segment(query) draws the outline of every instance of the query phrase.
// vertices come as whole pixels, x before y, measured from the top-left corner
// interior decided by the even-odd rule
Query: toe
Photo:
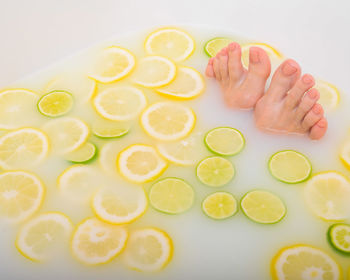
[[[216,80],[220,82],[221,80],[220,64],[219,55],[218,55],[214,58],[213,59],[213,65],[214,75],[216,79]]]
[[[295,118],[295,119],[297,122],[301,122],[305,117],[307,113],[311,110],[318,100],[320,95],[319,96],[319,92],[315,89],[313,88],[307,92],[301,100],[300,103],[296,109]]]
[[[241,48],[239,44],[235,42],[229,44],[228,49],[228,62],[229,74],[231,81],[235,83],[241,80],[245,70],[243,67],[241,60]]]
[[[208,62],[208,64],[205,72],[206,76],[211,78],[214,77],[214,73],[213,62],[214,58],[210,58]]]
[[[321,105],[319,104],[315,104],[312,108],[306,115],[303,121],[302,122],[302,128],[306,130],[304,131],[309,131],[315,124],[323,118],[323,109]]]
[[[325,118],[321,118],[321,120],[320,120],[312,127],[310,131],[309,136],[312,140],[317,140],[323,137],[325,134],[327,130],[328,124],[326,119]]]
[[[285,105],[287,110],[288,109],[292,109],[296,107],[300,102],[302,98],[307,91],[314,86],[315,82],[314,78],[310,75],[309,74],[305,74],[299,79],[297,81],[293,87],[289,92],[286,98]]]
[[[228,51],[227,47],[221,50],[219,54],[219,69],[222,82],[224,83],[228,82],[229,78],[228,65]]]

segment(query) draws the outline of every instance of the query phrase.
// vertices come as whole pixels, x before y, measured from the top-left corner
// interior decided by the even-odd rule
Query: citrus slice
[[[107,224],[94,218],[90,218],[85,220],[78,225],[74,231],[71,243],[72,254],[82,263],[90,265],[94,265],[106,263],[110,261],[118,255],[124,249],[128,235],[127,231],[124,227],[120,226]]]
[[[173,253],[173,246],[172,241],[168,234],[161,230],[154,228],[144,228],[136,230],[131,233],[129,238],[127,244],[124,257],[127,265],[131,268],[140,271],[150,272],[157,271],[165,267],[170,261],[172,257]]]
[[[210,57],[215,57],[218,52],[222,49],[230,44],[233,40],[226,38],[213,38],[205,44],[204,49],[206,54]]]
[[[237,202],[235,198],[232,194],[225,192],[216,192],[206,197],[202,203],[202,209],[205,214],[211,218],[218,220],[220,220],[228,218],[234,215],[238,211]]]
[[[92,208],[98,218],[108,223],[115,224],[124,224],[133,222],[144,214],[147,208],[148,204],[147,197],[144,189],[138,186],[134,186],[120,187],[120,186],[115,189],[104,189],[97,192],[94,196],[92,202]]]
[[[225,185],[231,181],[235,174],[235,170],[231,162],[226,159],[216,156],[212,156],[214,157],[209,157],[203,160],[198,164],[196,172],[198,179],[204,184],[213,187],[219,187]]]
[[[328,221],[336,221],[343,220],[350,217],[350,182],[345,176],[338,172],[332,171],[320,173],[313,176],[307,183],[304,189],[304,193],[306,204],[316,216]]]
[[[61,90],[57,90],[50,92],[41,97],[38,102],[38,109],[40,113],[46,116],[51,117],[58,117],[66,114],[72,109],[73,105],[73,98],[71,94],[69,92]]]
[[[44,133],[37,129],[31,128],[22,128],[7,133],[0,137],[0,166],[4,169],[13,169],[33,167],[43,161],[46,157],[48,153],[49,149],[49,145],[47,136]]]
[[[177,103],[167,102],[159,102],[153,104],[146,109],[141,116],[141,124],[143,128],[150,136],[160,140],[168,141],[175,140],[186,137],[192,130],[195,124],[195,115],[193,111],[188,107],[181,105]]]
[[[284,150],[278,152],[271,156],[268,165],[269,170],[273,177],[277,178],[276,179],[285,183],[294,184],[302,182],[308,179],[311,175],[312,167],[310,162],[307,157],[300,153],[292,150]]]
[[[176,66],[173,62],[168,59],[164,57],[158,56],[147,56],[139,61],[138,65],[133,75],[133,79],[136,84],[146,87],[150,87],[150,88],[163,86],[168,84],[175,79],[176,71]]]
[[[178,69],[177,74],[174,80],[169,84],[156,90],[157,92],[166,96],[181,99],[191,99],[196,97],[204,91],[205,87],[205,83],[203,78],[199,72],[193,68],[189,67],[181,66]]]
[[[130,120],[136,118],[145,107],[147,103],[146,99],[142,91],[134,87],[128,86],[120,87],[116,87],[108,88],[97,95],[93,100],[93,104],[98,114],[104,118],[115,121],[125,121]]]
[[[22,221],[29,217],[39,209],[42,203],[45,191],[44,186],[40,179],[35,175],[31,173],[23,171],[10,171],[0,174],[0,216],[9,221],[15,222]]]
[[[299,244],[283,248],[276,254],[271,263],[271,270],[273,278],[277,280],[296,279],[303,279],[308,280],[319,279],[340,280],[341,278],[339,265],[335,261],[334,259],[320,249],[307,245],[299,245]]]
[[[95,80],[102,83],[108,83],[116,81],[121,79],[128,75],[135,67],[135,58],[133,54],[127,50],[116,46],[112,46],[103,50],[97,58],[95,63],[93,73],[89,76]]]
[[[117,166],[119,171],[124,177],[130,181],[137,183],[141,183],[145,182],[150,181],[161,175],[161,173],[167,168],[167,164],[161,157],[155,149],[151,146],[139,144],[135,144],[128,147],[121,151],[118,156],[117,161]]]
[[[277,196],[267,191],[254,190],[249,192],[242,198],[241,203],[241,207],[245,215],[252,220],[258,223],[265,224],[271,224],[276,223],[283,219],[286,213],[286,208],[284,204],[281,199]]]
[[[71,117],[67,117],[54,120],[50,120],[43,126],[43,130],[47,133],[50,139],[54,152],[63,154],[71,152],[81,147],[87,141],[89,134],[89,128],[86,123],[79,119]]]
[[[249,49],[252,47],[258,47],[264,50],[268,55],[272,61],[279,61],[283,59],[283,55],[277,50],[271,46],[267,44],[263,43],[247,43],[249,44],[242,45],[241,49],[242,57],[242,63],[244,67],[248,68],[249,64]]]
[[[34,109],[36,105],[39,96],[35,93],[26,89],[9,89],[11,90],[0,91],[0,129],[15,129],[21,127],[30,125],[36,117],[36,113]],[[24,117],[18,117],[20,116],[26,116]]]
[[[183,31],[176,28],[162,28],[155,31],[148,36],[145,42],[145,49],[148,54],[153,55],[159,55],[167,57],[175,61],[182,61],[189,57],[193,52],[195,47],[195,43],[193,39],[190,35]]]
[[[318,101],[319,105],[320,103],[324,109],[329,112],[330,111],[334,110],[339,104],[340,100],[340,93],[338,88],[332,84],[329,83],[325,81],[319,80],[317,80],[316,83],[315,88],[319,91],[320,95],[320,99]]]
[[[219,127],[211,130],[207,133],[204,140],[206,145],[209,149],[211,151],[217,154],[225,156],[232,156],[238,154],[243,148],[245,144],[245,140],[241,132],[236,129],[229,127]]]
[[[118,141],[111,141],[111,142],[104,144],[101,148],[99,152],[99,158],[98,158],[101,169],[107,174],[114,177],[118,176],[116,165],[116,160],[119,153],[123,148],[123,145]]]
[[[22,226],[17,236],[16,242],[16,246],[22,255],[31,260],[41,262],[48,260],[52,255],[54,251],[62,247],[62,241],[68,242],[72,229],[72,224],[69,218],[64,214],[57,212],[48,212],[35,217]]]
[[[150,202],[153,207],[159,211],[169,214],[178,214],[186,211],[192,206],[194,199],[194,192],[192,187],[188,183],[181,179],[175,178],[166,178],[157,182],[151,187],[149,195]]]
[[[350,140],[346,140],[348,141],[343,145],[339,154],[339,156],[341,160],[346,167],[350,169]]]
[[[65,159],[74,163],[87,163],[93,160],[97,154],[97,150],[96,146],[92,143],[90,143],[88,142],[78,149],[66,155],[65,154]]]
[[[96,136],[103,139],[107,139],[120,137],[125,135],[129,132],[130,128],[129,124],[125,122],[120,122],[98,119],[97,118],[92,125],[92,133]]]
[[[331,226],[330,227],[327,234],[329,243],[330,243],[333,248],[340,252],[345,254],[350,255],[350,225],[348,224],[343,224],[339,223]]]

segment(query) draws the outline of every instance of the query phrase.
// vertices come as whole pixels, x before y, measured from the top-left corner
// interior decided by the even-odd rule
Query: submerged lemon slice
[[[104,223],[95,218],[91,218],[85,220],[78,225],[74,231],[71,243],[72,254],[81,262],[90,265],[94,265],[106,263],[110,261],[118,255],[124,249],[128,235],[127,230],[123,227]]]
[[[92,133],[96,136],[104,139],[115,138],[123,136],[128,133],[130,129],[130,125],[128,123],[124,122],[111,121],[102,119],[96,119],[92,125]]]
[[[320,99],[318,101],[319,105],[320,103],[324,109],[329,112],[330,111],[334,110],[339,104],[340,100],[340,93],[338,88],[332,84],[329,83],[321,80],[317,80],[316,83],[315,88],[319,91],[320,95]]]
[[[195,47],[195,43],[193,39],[190,35],[183,31],[176,28],[162,28],[155,31],[148,36],[145,42],[145,49],[148,54],[153,55],[159,55],[164,56],[170,58],[175,61],[182,61],[189,57],[193,52]]]
[[[206,197],[202,203],[202,209],[205,214],[211,218],[219,220],[225,219],[230,217],[234,215],[238,211],[237,202],[235,198],[232,194],[225,192],[216,192]]]
[[[212,39],[206,43],[204,49],[207,55],[211,57],[215,57],[218,52],[222,49],[230,44],[233,40],[226,38],[214,38]]]
[[[242,57],[242,63],[244,67],[248,68],[249,64],[249,49],[252,47],[257,47],[261,48],[266,51],[266,52],[272,61],[280,61],[283,59],[283,55],[277,50],[271,46],[267,44],[263,43],[250,43],[242,45],[241,49]]]
[[[95,157],[97,153],[97,147],[93,144],[88,142],[78,149],[66,155],[65,154],[65,159],[74,163],[88,163],[88,162],[93,160]]]
[[[120,142],[116,141],[110,141],[102,146],[99,152],[99,159],[98,157],[99,164],[102,170],[107,174],[113,177],[118,176],[116,164],[116,160],[119,153],[124,147]]]
[[[40,113],[46,116],[51,117],[58,117],[66,114],[72,109],[73,105],[73,98],[71,94],[69,92],[61,90],[57,90],[50,92],[40,98],[38,102],[38,109]]]
[[[126,263],[129,267],[136,270],[141,271],[149,272],[158,271],[166,266],[170,261],[172,257],[173,253],[173,246],[172,241],[168,234],[161,230],[154,228],[144,228],[133,231],[130,235],[124,255]]]
[[[341,149],[339,156],[344,165],[348,168],[350,168],[350,141],[348,140],[343,146]]]
[[[328,240],[332,247],[336,249],[338,251],[345,254],[350,255],[350,224],[345,224],[339,223],[337,224],[333,224],[329,229],[327,235],[328,236]]]

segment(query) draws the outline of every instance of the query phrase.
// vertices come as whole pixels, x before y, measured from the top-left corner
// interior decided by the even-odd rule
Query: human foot
[[[254,108],[255,104],[261,97],[264,94],[266,81],[270,74],[271,70],[271,66],[269,58],[267,54],[263,49],[256,47],[251,47],[249,55],[249,66],[248,70],[243,67],[241,60],[241,49],[238,43],[233,42],[219,52],[215,57],[210,59],[206,71],[206,76],[215,78],[219,83],[224,94],[224,98],[227,104],[231,107],[241,109],[249,109]]]
[[[295,61],[288,59],[280,65],[273,75],[269,88],[264,96],[256,103],[254,114],[256,125],[258,128],[264,131],[279,133],[287,133],[306,134],[312,139],[316,140],[322,138],[327,129],[327,121],[324,117],[323,107],[317,103],[319,96],[319,92],[313,88],[315,82],[312,76],[307,73],[300,78],[301,72],[300,67]]]

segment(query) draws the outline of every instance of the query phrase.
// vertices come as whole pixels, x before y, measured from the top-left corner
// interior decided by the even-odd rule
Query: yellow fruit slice
[[[123,146],[120,142],[116,141],[112,141],[103,145],[99,152],[99,158],[98,158],[101,169],[107,174],[114,177],[118,176],[116,164],[116,160],[119,153],[124,147]]]
[[[90,218],[83,221],[77,226],[73,234],[71,245],[72,252],[76,259],[85,264],[90,265],[94,265],[106,263],[110,261],[118,255],[124,249],[128,235],[126,228],[119,226],[107,224],[94,218]]]
[[[128,122],[123,122],[111,121],[103,119],[97,119],[93,122],[92,127],[92,133],[96,136],[103,139],[115,138],[123,136],[129,132],[130,128],[130,124],[126,123]]]
[[[66,155],[65,154],[65,159],[74,163],[86,163],[90,162],[95,159],[95,158],[97,154],[97,147],[93,144],[88,142],[78,149]]]
[[[16,242],[16,246],[22,255],[31,260],[41,262],[48,260],[56,250],[57,250],[61,247],[63,242],[67,244],[72,230],[72,224],[68,216],[58,212],[48,212],[35,217],[22,226],[17,236]]]
[[[134,68],[136,63],[135,58],[133,54],[127,50],[117,46],[113,46],[103,50],[99,55],[96,60],[93,71],[89,76],[99,82],[104,83],[108,83],[116,81],[121,79],[128,75]]]
[[[328,221],[339,221],[344,220],[350,217],[350,182],[345,176],[338,172],[332,171],[320,173],[313,176],[307,183],[304,189],[304,196],[307,205],[316,216]]]
[[[204,47],[204,50],[208,56],[213,57],[215,57],[218,52],[225,47],[226,47],[234,40],[227,38],[213,38],[206,43]]]
[[[130,181],[137,183],[143,183],[152,180],[161,175],[161,173],[167,168],[167,164],[161,157],[155,149],[151,146],[139,144],[135,144],[128,147],[119,153],[117,161],[117,166],[119,171],[124,177]]]
[[[225,192],[216,192],[206,197],[202,203],[202,209],[205,214],[211,218],[219,220],[225,219],[230,217],[234,215],[238,211],[237,202],[235,198],[232,194]]]
[[[347,140],[347,142],[345,142],[340,151],[339,156],[344,165],[348,168],[350,168],[350,140]]]
[[[158,271],[166,266],[170,261],[172,257],[173,253],[173,246],[172,241],[168,234],[161,230],[154,228],[144,228],[133,231],[130,235],[126,248],[124,255],[126,264],[131,268],[136,270],[141,271],[149,272]]]
[[[10,171],[0,174],[0,217],[12,222],[17,222],[22,221],[29,217],[39,209],[42,203],[44,197],[45,189],[43,184],[39,178],[35,174],[23,171]]]
[[[340,100],[340,93],[338,88],[332,84],[329,83],[325,81],[319,80],[317,80],[316,83],[315,88],[319,91],[320,95],[320,99],[318,101],[319,105],[320,103],[324,109],[329,112],[330,111],[334,110],[339,104]]]
[[[204,91],[205,87],[205,83],[203,78],[201,74],[195,69],[190,67],[180,66],[178,69],[177,74],[174,80],[169,84],[156,90],[157,92],[165,95],[169,97],[172,97],[180,99],[189,99],[194,98],[200,95]]]
[[[40,113],[46,116],[51,117],[58,117],[66,114],[72,109],[73,105],[73,98],[71,94],[69,92],[61,90],[57,90],[50,92],[41,97],[38,102],[38,109]]]
[[[147,103],[146,98],[142,91],[134,87],[127,86],[121,87],[116,87],[108,88],[97,95],[93,100],[93,104],[98,114],[104,118],[114,121],[124,121],[131,120],[137,117],[140,113],[145,107]]]
[[[133,76],[133,81],[137,84],[146,87],[150,87],[150,88],[163,86],[168,84],[175,79],[176,71],[176,66],[173,62],[168,59],[164,57],[158,56],[147,56],[139,61],[138,65]]]
[[[33,167],[43,161],[47,156],[49,148],[48,138],[44,133],[37,129],[31,128],[22,128],[7,133],[0,137],[0,166],[4,169],[13,169]]]
[[[159,55],[167,57],[175,61],[182,61],[189,57],[193,52],[195,47],[195,43],[193,39],[190,35],[183,31],[179,29],[175,28],[162,28],[155,31],[148,36],[145,42],[145,49],[148,54],[153,55]]]
[[[244,67],[248,68],[249,64],[249,49],[252,47],[257,47],[261,48],[266,51],[266,52],[272,61],[279,61],[283,59],[283,55],[277,50],[271,46],[267,44],[263,43],[250,43],[242,45],[241,49],[242,55],[242,63]]]
[[[191,132],[195,124],[195,115],[191,108],[178,104],[180,103],[164,102],[159,102],[153,104],[146,109],[141,116],[141,124],[146,133],[152,137],[158,140],[169,141],[173,140],[177,140],[185,137]]]
[[[308,279],[313,280],[320,279],[339,280],[342,278],[339,266],[334,259],[320,249],[307,245],[294,245],[288,247],[282,248],[273,259],[271,263],[271,269],[272,275],[274,280],[297,279]]]

